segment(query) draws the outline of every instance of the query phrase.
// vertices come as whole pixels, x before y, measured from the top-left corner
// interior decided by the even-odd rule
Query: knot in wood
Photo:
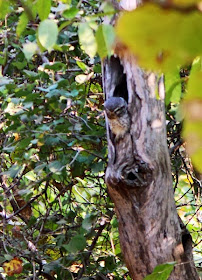
[[[140,161],[142,162],[136,162],[131,165],[127,165],[127,164],[120,169],[118,169],[110,167],[107,168],[106,177],[106,183],[112,187],[117,188],[117,187],[126,188],[143,188],[149,186],[152,180],[152,171],[149,167],[147,163]]]

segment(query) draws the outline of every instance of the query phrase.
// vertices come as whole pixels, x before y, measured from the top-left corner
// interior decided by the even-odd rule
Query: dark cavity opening
[[[133,172],[129,172],[127,178],[127,179],[132,181],[136,179],[136,177],[134,173]]]
[[[192,245],[192,240],[190,235],[187,231],[187,233],[182,234],[182,244],[185,252],[189,251],[190,249],[191,251]]]
[[[116,83],[115,84],[115,87],[113,95],[115,97],[120,97],[124,98],[127,103],[128,103],[128,94],[127,83],[126,74],[124,73],[124,69],[120,62],[120,59],[117,57],[112,56],[111,59],[111,65],[113,65],[113,70],[112,68],[113,74],[113,78],[114,78],[112,82]]]

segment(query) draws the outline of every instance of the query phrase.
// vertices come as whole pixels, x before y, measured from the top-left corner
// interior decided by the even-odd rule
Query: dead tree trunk
[[[104,90],[107,100],[111,97],[123,97],[126,101],[128,105],[128,110],[131,117],[131,123],[130,130],[123,138],[118,141],[114,138],[111,132],[106,117],[108,136],[108,167],[106,173],[106,181],[110,195],[115,204],[115,208],[119,222],[120,241],[125,262],[133,280],[141,280],[147,275],[159,264],[175,261],[177,264],[168,280],[194,280],[199,279],[193,262],[191,237],[179,220],[176,210],[173,194],[172,181],[169,156],[167,147],[164,106],[164,90],[163,79],[158,80],[154,73],[146,73],[138,67],[133,56],[125,49],[116,47],[116,55],[107,60],[103,64],[103,82]],[[158,87],[159,99],[156,98],[156,90]],[[130,1],[126,1],[128,6]],[[124,6],[124,0],[121,5]]]

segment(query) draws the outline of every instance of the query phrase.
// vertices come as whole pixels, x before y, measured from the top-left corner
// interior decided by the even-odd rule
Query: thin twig
[[[181,139],[175,143],[174,146],[169,149],[169,152],[170,156],[180,148],[180,147],[183,143],[182,139]]]

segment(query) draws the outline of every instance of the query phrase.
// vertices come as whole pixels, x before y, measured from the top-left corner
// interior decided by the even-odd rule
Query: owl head
[[[127,102],[123,99],[125,98],[119,97],[112,97],[107,100],[106,100],[104,104],[104,108],[108,118],[111,119],[115,119],[119,118],[124,115],[127,111]]]

